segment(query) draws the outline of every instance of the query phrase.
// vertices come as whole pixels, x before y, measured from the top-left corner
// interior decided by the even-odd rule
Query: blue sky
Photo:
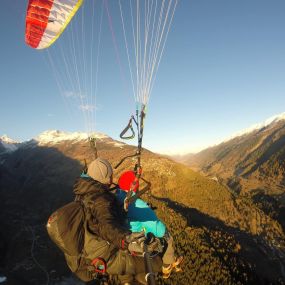
[[[177,9],[151,96],[145,125],[144,146],[151,150],[171,153],[196,151],[204,147],[218,142],[243,129],[263,121],[272,116],[284,112],[285,96],[285,0],[241,0],[237,1],[225,0],[180,0]],[[5,134],[17,140],[29,139],[48,129],[57,129],[65,131],[85,131],[82,114],[74,109],[73,104],[61,96],[48,58],[58,61],[57,48],[66,40],[68,29],[49,52],[33,50],[25,44],[24,39],[26,0],[2,0],[0,12],[1,45],[0,52],[0,135]],[[96,130],[117,139],[135,108],[127,70],[127,61],[124,46],[116,0],[108,0],[122,66],[125,71],[123,80],[117,60],[105,10],[103,16],[97,90]],[[100,1],[97,1],[95,37],[99,36]],[[85,45],[90,44],[87,36]],[[85,9],[86,16],[90,9]]]

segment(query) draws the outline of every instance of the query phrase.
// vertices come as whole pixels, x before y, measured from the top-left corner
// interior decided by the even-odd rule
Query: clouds
[[[63,97],[67,99],[67,101],[70,100],[75,100],[79,102],[75,103],[79,110],[80,110],[84,112],[92,112],[98,110],[98,106],[94,105],[92,101],[94,101],[94,97],[93,100],[86,95],[86,94],[80,92],[76,92],[71,90],[65,90],[63,93]]]
[[[96,111],[97,109],[95,105],[85,104],[86,105],[81,104],[83,105],[79,105],[79,109],[83,111]]]
[[[69,90],[66,90],[62,92],[63,96],[63,97],[68,98],[72,98],[77,99],[75,98],[82,99],[83,99],[87,97],[86,95],[82,93]]]

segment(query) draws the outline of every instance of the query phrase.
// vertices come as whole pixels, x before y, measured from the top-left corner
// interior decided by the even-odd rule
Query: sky
[[[284,112],[285,98],[285,0],[179,0],[148,104],[144,132],[143,146],[153,151],[170,154],[196,152],[206,147],[217,143],[244,129]],[[82,75],[83,80],[93,80],[85,92],[93,92],[96,96],[96,118],[92,119],[96,131],[106,134],[119,141],[119,134],[125,126],[136,107],[131,88],[126,51],[117,0],[108,0],[109,12],[113,26],[111,30],[106,7],[102,9],[101,0],[95,0],[94,18],[88,16],[91,12],[90,6],[79,11],[72,23],[53,46],[49,50],[39,51],[31,48],[25,44],[25,17],[27,0],[1,0],[0,15],[1,44],[0,49],[0,135],[6,134],[16,140],[23,141],[35,137],[44,131],[54,129],[71,132],[86,130],[86,124],[80,109],[83,105],[73,101],[76,94],[66,72],[59,76],[53,66],[59,64],[62,68],[65,57],[69,56],[66,46],[70,45],[68,38],[72,29],[80,31],[85,28],[84,39],[75,39],[77,49],[94,50],[90,66]],[[95,19],[93,36],[89,36],[91,28],[89,24],[78,26],[81,18]],[[84,5],[89,4],[94,0],[85,1]]]

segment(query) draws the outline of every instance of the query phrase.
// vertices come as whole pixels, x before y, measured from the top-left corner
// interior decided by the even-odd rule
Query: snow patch
[[[4,135],[0,137],[0,140],[5,143],[8,144],[14,144],[18,143],[18,142],[10,138],[6,135],[4,133]]]
[[[176,149],[169,147],[165,148],[161,148],[161,146],[155,148],[155,147],[150,148],[154,151],[154,152],[165,155],[172,156],[182,156],[182,157],[189,154],[195,154],[212,147],[214,147],[220,144],[225,143],[233,139],[250,133],[254,131],[259,130],[270,125],[271,124],[276,123],[280,121],[285,120],[285,112],[280,114],[271,117],[265,120],[264,122],[256,124],[246,129],[237,132],[233,134],[228,137],[222,138],[218,138],[217,140],[207,143],[202,143],[198,141],[193,143],[193,139],[191,142],[192,147],[189,146],[190,142],[188,143],[186,140],[186,144],[180,146],[180,149]]]
[[[125,144],[120,142],[112,141],[111,141],[107,143],[116,147],[120,147],[121,148],[125,146]]]
[[[19,143],[15,141],[10,138],[6,135],[4,135],[0,137],[0,143],[4,148],[7,152],[13,152],[18,149],[17,144]]]
[[[278,115],[273,116],[261,123],[255,124],[248,128],[235,133],[228,138],[222,141],[222,142],[226,142],[237,137],[245,135],[257,130],[261,129],[268,126],[273,123],[276,123],[280,121],[285,120],[285,112]]]
[[[59,131],[57,130],[49,130],[42,133],[34,139],[40,145],[48,144],[49,143],[56,144],[63,141],[77,141],[75,142],[81,141],[88,140],[89,136],[87,133],[79,132],[71,132],[73,133]],[[107,138],[109,137],[105,135],[100,133],[96,133],[93,135],[97,139],[102,139]]]

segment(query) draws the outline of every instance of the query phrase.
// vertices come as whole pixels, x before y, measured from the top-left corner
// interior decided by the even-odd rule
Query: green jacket
[[[76,196],[76,200],[81,200],[87,209],[84,226],[84,247],[82,253],[79,257],[65,255],[66,260],[71,270],[82,280],[86,282],[94,279],[94,268],[90,263],[95,259],[99,257],[104,259],[107,264],[107,273],[113,275],[123,275],[125,274],[132,275],[144,272],[144,262],[142,257],[137,257],[130,255],[129,251],[122,247],[122,240],[131,232],[123,226],[125,220],[123,209],[118,203],[114,194],[109,192],[106,186],[90,178],[79,178],[75,184],[74,188],[74,192]],[[161,260],[158,256],[154,261],[153,267],[155,271],[160,271],[161,265]]]

